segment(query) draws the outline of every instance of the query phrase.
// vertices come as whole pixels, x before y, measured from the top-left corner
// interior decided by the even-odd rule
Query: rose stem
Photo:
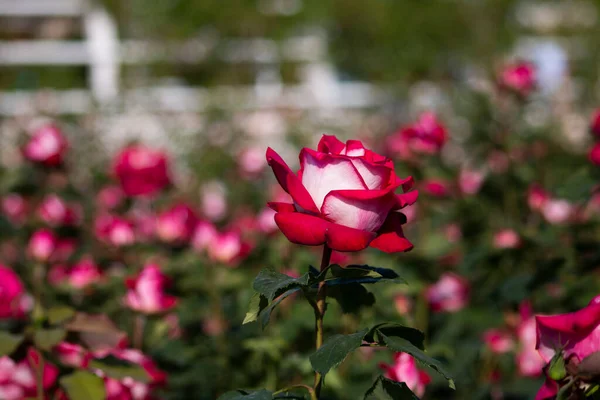
[[[326,286],[325,282],[320,282],[318,287],[317,298],[317,306],[315,310],[316,328],[316,349],[318,350],[322,346],[324,334],[323,323],[324,316],[326,309]],[[320,268],[321,272],[329,266],[332,250],[326,243],[323,249],[323,253]],[[316,372],[315,373],[314,391],[317,398],[320,398],[320,393],[323,379],[320,373]]]

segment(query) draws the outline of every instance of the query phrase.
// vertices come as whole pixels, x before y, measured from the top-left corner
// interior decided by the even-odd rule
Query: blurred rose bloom
[[[29,348],[25,358],[21,362],[16,362],[7,356],[0,357],[0,399],[5,400],[22,400],[30,398],[36,398],[37,394],[37,371],[41,364],[41,356],[34,348]],[[59,372],[58,368],[54,365],[46,360],[44,360],[41,374],[43,390],[48,390],[55,385]]]
[[[550,194],[546,191],[539,185],[534,183],[535,184],[530,185],[528,192],[528,204],[531,210],[536,211],[542,211],[545,204],[550,198]]]
[[[123,201],[125,197],[125,193],[123,191],[119,186],[113,185],[109,185],[102,188],[98,193],[96,198],[96,202],[99,208],[106,210],[112,210],[120,205]]]
[[[237,159],[240,169],[241,175],[247,178],[251,178],[255,177],[261,173],[265,169],[267,165],[264,158],[264,149],[261,147],[247,147],[240,152]]]
[[[169,278],[163,274],[158,265],[154,264],[147,264],[143,269],[136,277],[127,279],[126,283],[128,290],[125,299],[125,304],[132,310],[147,314],[154,314],[167,312],[177,305],[177,299],[173,296],[166,294],[165,290],[170,284]]]
[[[171,184],[167,163],[167,155],[161,151],[151,149],[142,145],[130,145],[122,150],[115,158],[113,165],[113,171],[119,182],[125,194],[129,196],[151,196],[156,194]]]
[[[228,210],[225,187],[222,182],[214,181],[203,185],[201,191],[201,208],[202,214],[212,221],[219,221],[224,218]]]
[[[116,247],[128,246],[135,243],[135,231],[133,222],[121,217],[107,214],[104,214],[97,217],[95,221],[95,234],[97,239]]]
[[[590,130],[592,134],[597,138],[595,139],[600,139],[600,108],[598,109],[593,112],[590,125]]]
[[[22,195],[15,193],[11,193],[2,197],[1,205],[3,214],[5,215],[10,222],[16,225],[20,225],[24,223],[27,217],[28,209],[28,203]]]
[[[462,193],[466,195],[473,195],[478,193],[483,184],[485,177],[485,173],[479,171],[467,169],[462,169],[459,175],[458,180],[458,185]]]
[[[32,137],[22,150],[26,159],[32,162],[37,163],[46,167],[53,167],[60,166],[63,162],[69,144],[61,132],[56,126],[50,125],[45,125],[34,132]]]
[[[496,329],[489,329],[483,333],[483,341],[490,350],[495,353],[500,354],[508,352],[512,350],[515,346],[515,344],[511,334],[502,330]]]
[[[399,382],[404,382],[418,397],[422,397],[424,395],[426,387],[431,381],[430,376],[424,371],[418,368],[413,357],[406,353],[396,353],[394,356],[394,364],[380,364],[380,366],[385,372],[385,376],[389,379]]]
[[[251,248],[249,244],[243,240],[239,232],[230,229],[229,231],[218,233],[211,242],[208,248],[208,254],[210,259],[216,262],[230,266],[234,266],[249,254]]]
[[[569,221],[573,217],[575,210],[574,206],[570,202],[566,200],[560,199],[548,199],[544,204],[541,211],[543,215],[547,222],[551,224],[563,224]]]
[[[93,284],[97,284],[104,279],[104,275],[93,260],[91,257],[84,257],[67,271],[67,283],[72,287],[76,289],[82,289]]]
[[[192,208],[186,204],[181,203],[175,205],[158,215],[155,227],[155,233],[160,240],[171,245],[182,245],[186,244],[190,241],[198,220],[198,217]]]
[[[38,215],[42,221],[49,225],[54,227],[63,226],[77,225],[81,218],[81,212],[79,207],[65,203],[65,201],[55,194],[50,194],[44,198],[38,208]]]
[[[531,305],[527,302],[523,302],[520,307],[520,312],[521,316],[519,325],[517,327],[517,335],[519,343],[519,349],[516,356],[516,361],[519,373],[524,376],[535,377],[542,375],[542,369],[545,365],[545,363],[536,350],[536,323],[535,318],[531,312]]]
[[[591,162],[596,166],[600,166],[600,143],[596,143],[592,148],[589,153],[588,157]]]
[[[498,249],[511,249],[515,248],[520,247],[521,243],[521,239],[517,232],[511,229],[504,229],[495,233],[493,239],[493,246]]]
[[[410,314],[413,308],[413,299],[408,296],[404,294],[398,294],[394,296],[394,305],[398,314],[402,315],[406,315]]]
[[[468,304],[470,288],[467,280],[453,273],[444,273],[436,283],[429,286],[426,290],[425,295],[429,304],[433,311],[438,312],[455,312],[460,310]]]
[[[51,231],[47,229],[38,229],[31,237],[28,246],[28,252],[31,258],[39,262],[47,262],[50,258],[55,250],[58,240],[55,234]]]
[[[401,128],[399,131],[388,138],[388,146],[393,153],[405,159],[413,157],[420,154],[426,154],[430,155],[439,153],[446,142],[448,134],[445,126],[440,123],[434,113],[427,112],[420,115],[416,122],[408,126]]]
[[[449,183],[447,181],[440,179],[429,179],[422,182],[422,190],[427,194],[433,197],[442,198],[450,196],[451,190]]]
[[[0,320],[9,319],[21,318],[33,308],[33,300],[25,291],[24,286],[19,277],[14,271],[6,266],[0,264]]]
[[[523,97],[527,97],[534,88],[536,84],[536,72],[533,64],[526,62],[519,62],[505,67],[500,75],[499,82],[500,86],[517,94]]]
[[[80,345],[63,341],[56,345],[53,350],[56,355],[57,355],[58,359],[63,365],[68,366],[75,368],[87,368],[88,364],[92,357],[91,353]]]

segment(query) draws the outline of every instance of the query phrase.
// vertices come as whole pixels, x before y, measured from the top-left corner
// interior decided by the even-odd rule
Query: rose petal
[[[407,193],[401,194],[396,196],[397,202],[397,209],[400,209],[413,204],[417,201],[419,193],[416,189]]]
[[[293,204],[280,202],[268,202],[267,205],[269,207],[273,210],[279,212],[295,212],[296,210]]]
[[[404,236],[402,228],[402,224],[406,222],[406,218],[403,214],[396,212],[391,212],[379,231],[379,236],[370,243],[370,247],[376,248],[388,253],[399,252],[403,252],[411,250],[413,247],[412,243],[407,239]]]
[[[383,189],[389,182],[392,171],[388,166],[373,164],[361,158],[352,158],[351,161],[363,179],[367,187],[374,190],[379,189]]]
[[[333,135],[323,135],[319,142],[317,150],[324,153],[339,154],[343,150],[345,146],[343,142],[342,142]]]
[[[375,233],[352,228],[333,223],[330,223],[326,233],[327,245],[334,250],[342,252],[350,252],[362,250],[369,246],[369,245],[376,235]]]
[[[331,191],[325,198],[322,208],[323,215],[335,223],[357,229],[373,232],[377,231],[385,221],[389,212],[394,205],[395,201],[395,196],[390,193],[384,193],[384,195],[379,197],[371,198],[373,191]]]
[[[302,184],[300,178],[294,174],[285,162],[275,151],[268,147],[266,155],[267,161],[272,169],[279,183],[286,192],[290,194],[296,203],[305,210],[316,213],[319,213],[318,209],[306,188]]]
[[[330,223],[323,219],[307,214],[296,212],[279,212],[274,217],[276,223],[284,235],[293,243],[314,246],[324,244],[326,241],[325,233]]]

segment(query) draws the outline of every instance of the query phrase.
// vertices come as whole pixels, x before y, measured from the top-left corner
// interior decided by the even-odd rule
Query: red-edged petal
[[[385,222],[379,231],[379,236],[371,242],[370,247],[376,248],[388,253],[403,252],[411,250],[413,247],[412,243],[407,239],[404,236],[402,228],[402,224],[406,222],[406,218],[403,214],[396,212],[390,212]]]
[[[417,201],[419,193],[418,190],[414,190],[407,193],[401,194],[396,196],[396,209],[400,209],[405,207],[406,206],[414,204]]]
[[[379,191],[382,195],[378,197],[373,197],[375,191],[348,191],[331,191],[325,198],[322,208],[322,214],[332,222],[357,229],[371,232],[375,232],[382,226],[386,219],[388,214],[396,202],[395,196],[390,192]]]
[[[374,190],[382,189],[395,181],[395,175],[393,175],[393,169],[389,168],[388,166],[372,163],[362,158],[353,157],[351,161],[363,179],[368,188]],[[394,181],[390,182],[392,177],[394,177]]]
[[[362,230],[356,229],[333,223],[330,223],[326,235],[327,245],[334,250],[342,252],[350,252],[362,250],[369,246],[369,245],[376,235],[375,233]]]
[[[277,212],[295,212],[296,210],[293,204],[289,203],[277,202],[268,202],[267,205],[269,207],[273,210]]]
[[[332,155],[316,152],[310,149],[304,148],[300,154],[300,159],[302,170],[302,183],[312,198],[319,209],[320,209],[325,197],[330,191],[337,190],[347,190],[368,189],[356,168],[351,161],[349,157]]]
[[[292,243],[315,246],[324,244],[326,241],[326,232],[330,224],[329,222],[321,218],[304,213],[294,212],[279,212],[274,217],[276,223],[282,232]]]
[[[267,161],[272,169],[279,183],[286,192],[290,194],[296,203],[305,210],[316,213],[320,212],[319,211],[314,201],[307,190],[302,184],[301,180],[291,170],[285,162],[275,151],[268,147],[266,155]]]
[[[547,378],[542,386],[537,393],[534,400],[546,400],[553,399],[557,395],[558,391],[558,383],[553,380]]]
[[[344,143],[332,135],[323,135],[318,145],[317,149],[319,152],[335,154],[340,154],[345,147]]]
[[[366,153],[366,150],[364,146],[361,141],[355,140],[348,140],[342,153],[348,156],[353,157],[364,157]]]

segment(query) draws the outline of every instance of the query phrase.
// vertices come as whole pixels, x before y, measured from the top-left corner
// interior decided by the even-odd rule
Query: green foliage
[[[60,381],[61,385],[65,390],[71,400],[102,400],[106,398],[106,394],[103,381],[101,378],[89,372],[78,370],[67,376],[62,377]]]
[[[420,400],[408,387],[404,382],[396,382],[382,376],[379,376],[372,386],[367,392],[364,397],[364,400],[395,400],[400,399],[405,400]]]
[[[18,335],[9,333],[4,331],[0,331],[0,357],[4,356],[9,355],[17,348],[24,338],[22,335]]]
[[[349,335],[334,335],[327,339],[319,349],[315,353],[310,356],[310,361],[314,370],[324,375],[328,373],[330,369],[335,367],[341,363],[346,358],[348,354],[359,348],[362,344],[363,338],[368,331],[366,328],[365,330]]]

